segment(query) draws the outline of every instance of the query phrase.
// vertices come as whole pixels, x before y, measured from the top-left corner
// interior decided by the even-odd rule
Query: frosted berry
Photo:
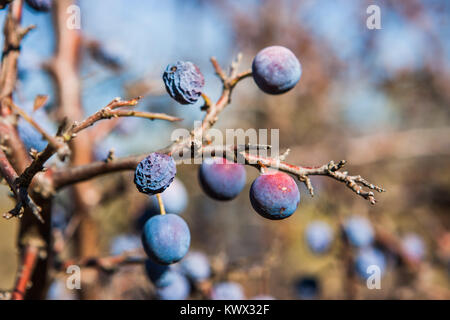
[[[234,198],[242,191],[245,186],[246,180],[246,172],[244,166],[241,164],[234,163],[224,158],[215,158],[211,159],[208,159],[203,162],[199,170],[199,178],[203,191],[212,198],[218,200],[230,200]]]
[[[135,171],[134,181],[138,190],[143,193],[152,195],[163,192],[173,181],[176,173],[176,165],[174,159],[168,155],[154,152],[139,163]]]
[[[294,213],[300,201],[300,193],[297,185],[292,177],[285,173],[281,172],[271,172],[260,175],[253,183],[250,190],[250,199],[253,207],[257,213],[266,218],[273,220],[280,220],[288,217]]]
[[[255,82],[261,90],[269,94],[281,94],[286,92],[293,88],[300,79],[302,71],[300,63],[294,54],[287,48],[280,46],[270,46],[260,51],[255,57],[252,64],[252,74]]]
[[[179,261],[187,254],[190,244],[190,232],[187,224],[182,218],[175,214],[155,215],[146,222],[143,229],[142,240],[144,248],[148,256],[156,262],[162,264],[168,265]]]
[[[54,0],[26,0],[27,4],[32,8],[37,11],[46,12],[50,11],[52,5],[52,1]]]
[[[174,64],[168,65],[163,75],[163,80],[167,91],[171,97],[181,104],[193,104],[200,98],[204,84],[204,79],[203,75],[197,66],[191,62],[178,61]]]

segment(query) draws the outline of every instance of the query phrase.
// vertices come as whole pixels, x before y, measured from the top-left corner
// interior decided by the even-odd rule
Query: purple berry
[[[136,169],[135,174],[134,181],[139,191],[146,194],[152,194],[152,195],[163,192],[171,183],[174,179],[176,172],[176,165],[174,159],[168,155],[154,152],[139,163]]]
[[[182,259],[188,251],[190,244],[190,232],[187,224],[182,218],[174,214],[166,214],[164,215],[158,215],[151,218],[146,222],[143,229],[142,240],[147,255],[157,263],[168,265],[176,262]]]
[[[252,64],[252,74],[255,82],[261,90],[269,94],[281,94],[286,92],[293,88],[300,79],[302,71],[300,63],[294,54],[287,48],[280,46],[271,46],[265,48],[258,53],[255,57]]]
[[[244,300],[245,298],[244,292],[242,287],[240,284],[232,282],[223,282],[218,284],[217,284],[213,287],[211,295],[212,300]]]
[[[203,191],[212,198],[218,200],[230,200],[234,198],[242,191],[245,186],[246,178],[246,172],[244,166],[241,164],[234,163],[224,158],[212,158],[204,161],[200,167],[199,172],[199,178]]]
[[[344,227],[345,233],[349,241],[353,246],[358,247],[364,247],[368,246],[372,244],[374,240],[374,232],[372,227],[370,221],[362,217],[355,216],[346,220]]]
[[[167,91],[171,97],[181,104],[193,104],[200,98],[204,84],[204,79],[203,75],[197,66],[191,62],[178,61],[174,64],[168,65],[163,75],[163,80]]]
[[[158,299],[163,300],[182,300],[187,299],[190,293],[190,286],[189,282],[186,277],[174,271],[169,271],[166,275],[166,285],[157,288],[156,292]]]
[[[406,254],[412,259],[418,261],[422,260],[425,254],[425,246],[423,241],[421,237],[416,234],[410,233],[405,236],[402,240],[402,247]]]
[[[383,253],[377,249],[369,247],[361,249],[356,257],[355,263],[355,267],[358,274],[361,278],[366,279],[374,272],[367,268],[371,266],[375,266],[379,268],[382,276],[384,272],[386,267],[386,259]]]
[[[266,218],[273,220],[280,220],[288,217],[294,213],[300,201],[300,194],[297,185],[292,177],[285,173],[281,172],[271,172],[260,175],[253,183],[250,190],[250,196],[251,204],[257,213]]]
[[[52,6],[52,0],[26,0],[27,4],[32,8],[37,11],[44,12],[49,12]]]
[[[327,223],[320,221],[314,221],[307,226],[306,231],[306,237],[307,243],[312,252],[317,253],[322,253],[326,252],[329,248],[332,240],[333,234],[331,227]]]
[[[206,255],[200,252],[191,252],[186,255],[186,257],[180,262],[181,266],[181,271],[190,279],[195,282],[205,280],[210,277],[211,271],[210,264]]]

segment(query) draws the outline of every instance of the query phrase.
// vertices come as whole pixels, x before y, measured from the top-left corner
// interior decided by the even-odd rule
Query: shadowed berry
[[[329,248],[333,237],[333,233],[331,227],[327,223],[320,221],[314,221],[307,226],[306,231],[306,237],[307,243],[312,252],[317,253],[322,253],[326,252]]]
[[[174,159],[168,155],[154,152],[156,153],[152,153],[139,163],[135,171],[134,181],[139,191],[146,194],[152,194],[152,195],[163,192],[172,182],[176,173],[176,165]]]
[[[300,194],[297,185],[292,177],[285,173],[281,172],[268,172],[268,173],[260,175],[253,183],[250,190],[250,199],[253,207],[257,213],[266,218],[273,220],[280,220],[288,217],[294,213],[300,201]]]
[[[295,86],[299,80],[302,72],[300,63],[294,54],[287,48],[280,46],[270,46],[260,51],[255,57],[252,64],[252,74],[255,82],[261,90],[269,94],[281,94],[287,92]]]
[[[168,65],[163,75],[163,80],[167,91],[171,97],[181,104],[193,104],[200,98],[204,84],[204,78],[198,67],[191,62],[178,61],[174,64]]]
[[[296,296],[300,299],[306,300],[317,299],[320,294],[321,289],[317,278],[313,276],[306,276],[297,280],[295,284],[295,292]]]
[[[246,178],[246,172],[244,166],[241,164],[231,162],[224,158],[212,158],[204,161],[200,167],[199,172],[199,178],[203,191],[212,198],[218,200],[230,200],[234,198],[242,191],[245,186]]]
[[[46,12],[50,11],[52,5],[52,1],[54,0],[26,0],[27,4],[32,8],[37,11]]]
[[[243,300],[246,298],[245,297],[242,286],[240,284],[232,282],[223,282],[218,284],[217,284],[213,287],[211,295],[212,300]]]
[[[351,244],[356,247],[363,247],[371,245],[374,239],[374,232],[372,227],[370,221],[362,217],[355,216],[346,220],[344,227],[345,232],[348,239]]]
[[[417,261],[422,260],[425,254],[425,246],[423,241],[421,237],[416,234],[410,233],[405,236],[402,240],[402,247],[406,254],[412,259]]]
[[[190,232],[187,224],[182,218],[174,214],[166,214],[164,215],[158,215],[151,218],[146,222],[143,229],[142,240],[146,254],[156,262],[168,265],[176,262],[182,259],[188,251],[190,244]]]
[[[157,288],[156,293],[158,299],[163,300],[182,300],[187,299],[190,293],[190,285],[188,279],[180,273],[174,271],[170,271],[166,273],[165,285]]]
[[[186,256],[180,263],[181,267],[181,272],[185,274],[188,278],[195,282],[205,280],[210,277],[211,271],[210,264],[206,255],[200,252],[189,252]]]
[[[386,267],[386,260],[384,254],[379,250],[371,247],[367,247],[360,250],[356,257],[355,263],[355,267],[358,274],[361,278],[366,279],[373,274],[373,270],[367,269],[371,266],[375,266],[379,268],[382,276],[383,275]]]
[[[170,267],[166,265],[162,265],[155,262],[150,259],[147,259],[145,263],[145,270],[147,275],[150,280],[157,288],[166,286],[170,284],[170,277],[166,276],[171,272],[173,272]]]

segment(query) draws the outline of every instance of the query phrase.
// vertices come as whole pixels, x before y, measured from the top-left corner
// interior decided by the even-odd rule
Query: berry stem
[[[160,209],[160,213],[161,215],[165,215],[166,213],[162,198],[161,194],[159,193],[157,194],[156,194],[158,201]]]

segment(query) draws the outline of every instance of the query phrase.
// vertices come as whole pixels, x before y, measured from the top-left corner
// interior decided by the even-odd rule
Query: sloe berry
[[[190,232],[187,224],[182,218],[174,214],[165,214],[163,215],[158,215],[151,218],[146,222],[143,229],[142,240],[144,248],[148,256],[156,262],[162,264],[168,265],[176,262],[182,259],[188,251],[190,244]]]
[[[159,300],[182,300],[187,299],[190,293],[190,285],[188,279],[183,275],[177,272],[173,271],[169,271],[166,275],[166,285],[156,288],[156,294]]]
[[[176,165],[174,159],[168,155],[154,152],[148,156],[139,163],[135,171],[134,181],[138,190],[143,193],[152,195],[163,192],[173,181],[176,173]]]
[[[218,200],[230,200],[234,198],[242,191],[245,186],[246,178],[246,172],[244,167],[242,164],[234,163],[224,158],[212,158],[204,161],[200,167],[199,172],[199,181],[205,193],[212,198]]]
[[[371,245],[374,239],[374,232],[372,227],[370,221],[363,217],[354,216],[347,219],[345,223],[344,228],[346,235],[349,241],[353,246],[358,247],[363,247]]]
[[[371,266],[376,266],[380,269],[381,275],[383,275],[386,267],[386,260],[384,254],[380,250],[370,247],[366,247],[361,249],[360,250],[356,257],[355,263],[355,267],[358,274],[361,278],[366,279],[372,274],[370,270],[367,269]]]
[[[313,276],[305,276],[300,278],[295,282],[295,283],[294,287],[296,296],[300,299],[307,300],[315,299],[320,295],[321,291],[321,289],[317,277]]]
[[[242,287],[240,284],[233,282],[222,282],[215,285],[212,290],[211,296],[212,300],[244,300],[245,298],[244,292]]]
[[[402,240],[402,247],[406,254],[412,259],[417,261],[422,260],[425,254],[425,246],[423,241],[421,237],[416,234],[410,233],[406,235],[405,235]]]
[[[255,57],[252,64],[252,73],[254,81],[261,90],[269,94],[281,94],[286,92],[293,88],[300,79],[302,71],[300,63],[294,54],[287,48],[280,46],[272,46],[262,49]]]
[[[332,240],[333,235],[331,227],[327,223],[320,221],[314,221],[309,224],[306,229],[306,237],[307,243],[312,252],[317,253],[322,253],[326,252],[329,248]]]
[[[174,64],[169,64],[163,74],[163,80],[167,91],[171,97],[181,104],[193,104],[200,98],[204,84],[204,79],[203,75],[197,66],[191,62],[178,61]]]
[[[273,220],[280,220],[288,217],[294,213],[300,201],[300,193],[297,185],[292,177],[285,173],[281,172],[269,172],[259,176],[253,183],[250,190],[250,198],[252,206],[257,213],[266,218]]]
[[[181,267],[181,271],[190,279],[195,282],[205,280],[210,277],[211,271],[210,264],[206,255],[200,252],[192,252],[188,253],[184,259],[180,263]]]

